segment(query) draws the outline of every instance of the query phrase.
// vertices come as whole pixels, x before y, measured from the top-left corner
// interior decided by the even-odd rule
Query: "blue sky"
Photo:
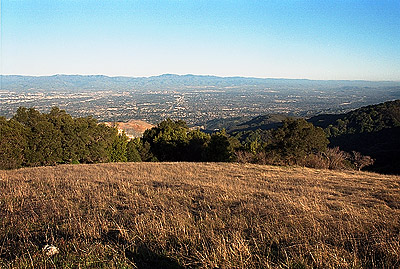
[[[112,76],[151,76],[165,73],[184,74],[201,74],[225,76],[278,77],[287,78],[384,80],[400,80],[400,0],[370,0],[344,0],[340,1],[286,0],[257,1],[249,0],[158,0],[126,1],[118,0],[51,0],[47,1],[21,0],[1,0],[1,74],[43,75],[62,74],[100,74]]]

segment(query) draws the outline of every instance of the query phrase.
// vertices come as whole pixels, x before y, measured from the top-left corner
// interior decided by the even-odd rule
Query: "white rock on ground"
[[[47,256],[52,256],[58,253],[59,253],[59,249],[56,247],[52,245],[45,245],[43,249],[43,250]]]

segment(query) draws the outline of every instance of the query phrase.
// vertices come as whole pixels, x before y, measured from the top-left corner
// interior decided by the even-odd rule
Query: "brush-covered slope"
[[[123,164],[67,165],[51,167],[29,168],[0,172],[0,267],[59,267],[90,268],[104,267],[171,268],[194,267],[223,268],[304,268],[308,267],[327,268],[384,268],[394,268],[400,265],[400,177],[358,172],[338,172],[334,171],[224,163],[125,163]],[[59,253],[48,257],[42,248],[47,244],[51,244],[59,248]]]
[[[338,115],[319,115],[308,120],[316,126],[324,128],[329,137],[331,147],[338,147],[347,152],[356,151],[360,152],[364,155],[369,155],[375,160],[374,165],[368,167],[369,170],[382,173],[400,174],[400,113],[400,100],[396,100],[374,105],[362,107],[346,114]]]
[[[208,121],[204,124],[204,129],[209,132],[216,130],[220,130],[225,129],[229,133],[252,131],[259,129],[263,130],[267,130],[276,128],[280,126],[282,121],[288,118],[288,116],[281,114],[270,114],[266,115],[262,115],[255,117],[251,117],[247,116],[230,118],[223,119],[219,118]]]

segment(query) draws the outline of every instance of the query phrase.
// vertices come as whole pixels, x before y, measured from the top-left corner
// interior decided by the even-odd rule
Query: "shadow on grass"
[[[120,230],[110,230],[103,235],[103,242],[111,242],[118,246],[123,252],[126,258],[136,265],[138,269],[157,268],[185,268],[176,261],[160,253],[150,249],[147,245],[142,243],[134,246],[127,247],[128,243],[121,234]]]
[[[185,268],[180,265],[174,260],[165,256],[159,254],[151,250],[145,245],[137,246],[133,252],[129,249],[125,249],[125,256],[131,261],[140,269],[161,268]]]

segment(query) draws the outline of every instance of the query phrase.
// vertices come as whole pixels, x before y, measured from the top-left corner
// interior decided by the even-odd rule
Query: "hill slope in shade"
[[[303,268],[307,267],[330,268],[348,267],[367,268],[397,267],[400,262],[400,177],[358,172],[339,172],[297,168],[249,165],[226,163],[126,163],[121,164],[72,165],[0,171],[0,267],[119,267],[160,268],[204,267],[213,268],[257,268],[280,267]],[[47,243],[59,248],[60,253],[48,258],[42,250]]]
[[[288,118],[288,116],[283,114],[269,114],[267,115],[262,115],[255,117],[251,117],[247,116],[230,118],[223,119],[219,118],[208,121],[203,126],[206,131],[211,132],[216,130],[220,130],[225,129],[229,133],[237,132],[242,131],[247,131],[260,129],[263,130],[267,130],[279,127],[284,119]]]
[[[382,173],[400,174],[400,99],[379,104],[362,107],[345,114],[320,115],[309,119],[310,122],[317,126],[324,128],[329,135],[330,145],[332,147],[338,146],[343,150],[350,152],[355,151],[361,152],[362,154],[371,156],[375,161],[374,165],[368,167],[369,170]]]
[[[335,137],[345,134],[352,134],[376,132],[390,128],[400,127],[400,99],[398,100],[389,101],[379,104],[366,106],[356,109],[345,114],[336,114],[320,115],[310,118],[309,121],[315,125],[324,128],[330,128],[330,134]]]

